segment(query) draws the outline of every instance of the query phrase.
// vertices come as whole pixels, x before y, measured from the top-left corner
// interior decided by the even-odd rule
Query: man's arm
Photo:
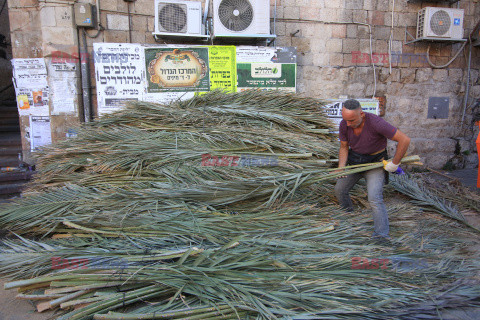
[[[347,162],[349,145],[347,141],[340,141],[341,143],[339,151],[338,166],[338,168],[342,168],[345,167]]]
[[[395,154],[393,159],[392,160],[393,164],[398,165],[405,154],[409,146],[410,142],[411,139],[406,135],[404,133],[397,129],[397,130],[395,134],[392,138],[391,140],[395,141],[398,143],[397,145]]]

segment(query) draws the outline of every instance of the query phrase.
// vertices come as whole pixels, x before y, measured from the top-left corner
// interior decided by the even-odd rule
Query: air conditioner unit
[[[438,40],[461,40],[463,37],[463,31],[464,9],[458,9],[435,7],[425,7],[418,12],[417,23],[417,39]]]
[[[250,36],[254,37],[257,35],[270,35],[270,0],[213,0],[213,30],[214,36],[242,36],[246,37]]]
[[[188,36],[192,36],[201,35],[201,19],[202,11],[201,2],[195,1],[165,0],[155,0],[155,30],[154,35]]]

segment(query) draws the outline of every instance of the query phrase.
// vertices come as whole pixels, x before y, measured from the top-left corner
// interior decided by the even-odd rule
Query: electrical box
[[[431,97],[429,98],[428,107],[428,111],[427,118],[432,119],[447,119],[448,117],[449,105],[449,97]]]
[[[95,28],[95,8],[96,7],[91,4],[87,3],[75,3],[74,5],[74,9],[75,23],[77,27],[91,28]]]

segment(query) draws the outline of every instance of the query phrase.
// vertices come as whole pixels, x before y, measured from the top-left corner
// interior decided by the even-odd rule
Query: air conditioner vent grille
[[[159,7],[159,13],[158,15],[159,19],[159,23],[161,27],[164,31],[175,33],[185,33],[187,30],[187,6],[184,4],[167,3]]]
[[[225,28],[232,31],[238,32],[242,31],[246,29],[252,24],[253,20],[253,8],[251,4],[248,0],[223,0],[220,4],[218,8],[218,14],[220,21]]]
[[[451,20],[449,15],[447,12],[443,10],[439,10],[432,15],[431,18],[430,24],[432,32],[436,35],[441,36],[445,35],[449,30],[451,26]]]

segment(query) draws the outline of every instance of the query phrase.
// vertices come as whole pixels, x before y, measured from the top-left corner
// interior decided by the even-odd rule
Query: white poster
[[[236,48],[236,63],[248,63],[263,62],[267,62],[275,60],[277,49],[272,47],[260,47],[244,46],[240,46]]]
[[[50,117],[46,116],[30,116],[30,133],[31,151],[36,151],[40,147],[46,145],[51,144],[52,140],[51,138]]]
[[[75,102],[77,95],[78,72],[77,63],[71,62],[64,62],[60,63],[57,62],[48,64],[48,71],[49,77],[48,79],[50,91],[51,109],[51,115],[70,114],[76,114]]]
[[[98,112],[100,116],[121,109],[125,101],[132,100],[141,100],[144,92],[145,84],[145,67],[142,47],[138,44],[118,43],[93,43],[94,51],[93,55],[95,66],[95,74],[97,90]]]
[[[12,59],[13,71],[13,82],[15,87],[17,104],[19,115],[33,115],[44,116],[49,115],[48,101],[49,99],[49,88],[47,80],[47,71],[44,59],[42,58],[36,58],[34,59]]]

